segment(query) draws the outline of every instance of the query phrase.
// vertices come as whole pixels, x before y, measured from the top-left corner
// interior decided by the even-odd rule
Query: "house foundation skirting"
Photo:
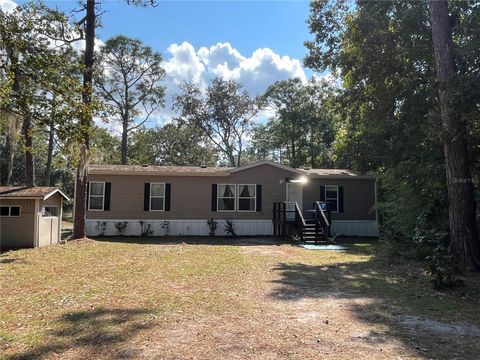
[[[101,235],[108,236],[143,236],[164,236],[168,235],[179,236],[209,236],[209,228],[207,224],[207,219],[203,220],[149,220],[127,219],[90,219],[86,221],[86,230],[87,236],[97,236]],[[250,236],[269,236],[273,235],[273,225],[271,220],[232,220],[237,235]],[[223,236],[227,235],[225,231],[225,220],[217,220],[216,236]],[[118,228],[125,224],[122,223],[126,223],[125,229],[119,234]]]
[[[86,221],[86,228],[87,236],[97,236],[101,235],[108,236],[143,236],[141,235],[160,236],[170,235],[177,236],[209,236],[209,228],[206,220],[148,220],[126,219],[91,219]],[[378,228],[376,220],[332,220],[332,224],[331,235],[359,236],[369,236],[373,237],[378,236]],[[237,235],[250,236],[273,236],[273,225],[271,220],[232,220],[233,224],[236,229]],[[225,220],[217,220],[216,236],[223,236],[227,235],[225,231]],[[118,223],[126,223],[125,228],[120,234],[118,230]]]
[[[332,220],[331,235],[357,236],[365,236],[374,237],[378,236],[378,223],[374,220]]]

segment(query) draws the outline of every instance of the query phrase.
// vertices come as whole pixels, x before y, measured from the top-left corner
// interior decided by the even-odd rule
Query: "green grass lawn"
[[[199,359],[239,359],[250,358],[273,359],[415,358],[428,359],[477,358],[480,350],[480,276],[467,275],[465,288],[443,292],[434,291],[420,264],[405,262],[389,265],[378,259],[378,244],[373,241],[349,240],[350,252],[311,251],[287,244],[258,239],[229,240],[223,239],[173,239],[169,242],[163,238],[110,238],[72,242],[62,245],[9,252],[0,255],[0,350],[6,359],[116,359],[120,358]]]

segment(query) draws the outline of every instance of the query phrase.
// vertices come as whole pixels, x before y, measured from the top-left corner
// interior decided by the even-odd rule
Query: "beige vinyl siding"
[[[210,218],[219,219],[247,219],[268,220],[272,219],[273,203],[285,200],[285,178],[298,178],[296,173],[265,164],[257,167],[246,169],[224,177],[196,176],[166,176],[144,175],[104,175],[90,174],[88,181],[103,181],[111,183],[111,202],[110,211],[87,211],[87,219],[206,219]],[[262,185],[262,212],[211,212],[212,184],[226,184],[257,184]],[[144,183],[171,183],[171,194],[170,211],[160,212],[152,212],[144,211]]]
[[[58,193],[57,193],[47,198],[49,199],[44,200],[41,202],[41,206],[55,206],[59,207],[61,203],[61,195]]]
[[[35,199],[0,199],[0,205],[7,205],[20,206],[21,210],[20,217],[0,217],[0,248],[21,247],[32,247],[34,244],[34,219]]]
[[[374,207],[375,205],[375,180],[369,179],[311,179],[304,186],[304,196],[303,200],[305,209],[310,208],[312,204],[320,199],[320,185],[336,185],[343,186],[344,196],[344,213],[332,213],[332,220],[375,220],[376,218]]]

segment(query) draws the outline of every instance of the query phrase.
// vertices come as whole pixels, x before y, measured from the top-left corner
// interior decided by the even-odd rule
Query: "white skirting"
[[[378,236],[378,226],[376,220],[332,220],[331,235],[360,236],[367,236],[374,237]]]
[[[103,222],[105,222],[105,231],[103,235],[108,236],[139,236],[146,232],[144,231],[149,223],[151,231],[150,236],[165,236],[167,233],[165,222],[168,222],[169,231],[167,235],[184,236],[205,236],[209,235],[209,228],[206,220],[143,220],[121,219],[109,220],[104,219],[92,220],[86,220],[86,230],[87,236],[96,236],[101,235]],[[233,224],[236,229],[237,235],[252,236],[269,236],[273,235],[273,225],[271,220],[232,220]],[[225,220],[216,220],[218,224],[215,234],[217,236],[225,236]],[[126,222],[127,226],[121,235],[116,228],[115,223]],[[143,221],[143,231],[140,222]]]

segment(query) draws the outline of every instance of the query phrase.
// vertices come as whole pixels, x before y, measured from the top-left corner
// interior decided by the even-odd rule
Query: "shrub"
[[[98,237],[99,236],[105,236],[106,229],[107,223],[106,221],[97,221],[96,228],[96,229],[99,233]]]
[[[232,220],[226,220],[225,223],[224,227],[225,233],[229,236],[233,237],[237,236],[236,232],[237,228],[233,223]]]
[[[216,222],[213,218],[208,220],[207,221],[207,225],[209,228],[209,236],[215,236],[215,232],[217,228],[218,224],[217,220]]]
[[[124,221],[122,222],[116,222],[114,226],[115,226],[116,232],[117,230],[118,235],[123,235],[123,234],[127,227],[128,223],[129,222]]]
[[[460,270],[456,264],[453,257],[444,246],[437,246],[434,250],[432,255],[427,258],[429,262],[429,272],[431,276],[431,281],[435,289],[440,289],[450,287],[464,286],[463,280],[459,278]]]
[[[161,225],[161,227],[164,231],[165,236],[168,236],[170,233],[170,225],[169,221],[163,221]]]
[[[141,228],[141,236],[150,236],[153,234],[153,230],[151,228],[151,224],[143,221],[139,221]]]

